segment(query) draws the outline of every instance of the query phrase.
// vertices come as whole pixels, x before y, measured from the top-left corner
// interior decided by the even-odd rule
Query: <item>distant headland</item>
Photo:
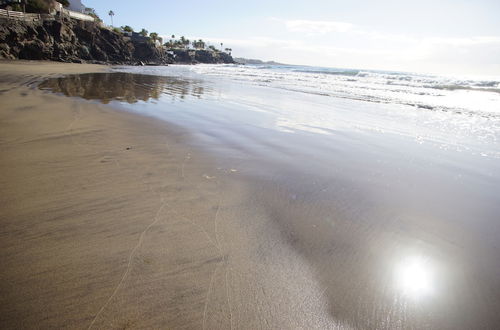
[[[238,57],[236,58],[235,56],[234,61],[240,64],[262,65],[289,65],[287,64],[281,63],[273,61],[264,61],[257,59],[250,59]]]

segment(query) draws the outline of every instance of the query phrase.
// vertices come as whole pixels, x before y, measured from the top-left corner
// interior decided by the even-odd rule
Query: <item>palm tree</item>
[[[131,27],[127,25],[125,26],[120,27],[123,29],[121,30],[124,30],[126,32],[134,32],[132,27]]]
[[[223,43],[221,41],[220,46],[221,44],[221,51],[223,48]]]
[[[113,17],[115,14],[111,9],[108,14],[109,15],[111,19],[111,24],[112,22],[111,26],[113,26]]]
[[[183,36],[181,36],[180,39],[179,44],[184,48],[190,44],[190,40],[187,39]]]
[[[143,29],[139,32],[142,36],[147,37],[148,33],[148,31],[146,29],[142,28]]]
[[[168,48],[172,49],[177,48],[177,42],[175,41],[169,40],[171,41],[169,41],[164,45]]]
[[[152,42],[156,42],[157,39],[158,41],[158,33],[154,32],[151,32],[150,34],[150,38],[154,41]]]
[[[196,40],[192,41],[192,44],[195,49],[204,49],[205,47],[205,42],[201,39],[197,40],[196,42]]]

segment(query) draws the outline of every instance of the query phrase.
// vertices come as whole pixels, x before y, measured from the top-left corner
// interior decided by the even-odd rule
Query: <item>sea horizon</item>
[[[458,80],[462,79],[469,80],[475,80],[479,81],[483,80],[500,82],[500,74],[494,73],[488,74],[482,73],[473,73],[447,72],[441,72],[433,70],[428,71],[422,70],[389,69],[369,67],[358,67],[327,65],[299,64],[285,63],[278,61],[272,60],[250,59],[264,62],[260,64],[250,63],[236,63],[236,65],[242,64],[251,66],[274,65],[278,66],[301,67],[317,68],[322,69],[344,71],[363,71],[379,73],[407,74],[416,75],[422,75],[436,77],[440,77],[453,78]],[[273,63],[275,64],[269,64],[269,62]],[[250,60],[245,58],[244,58],[246,60]]]

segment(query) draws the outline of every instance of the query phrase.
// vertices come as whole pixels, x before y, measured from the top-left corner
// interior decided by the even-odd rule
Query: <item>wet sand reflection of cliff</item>
[[[80,97],[89,100],[97,100],[105,104],[115,100],[124,102],[133,103],[140,101],[158,100],[163,95],[170,95],[174,100],[179,99],[184,99],[188,96],[200,98],[203,94],[207,92],[207,87],[203,85],[201,81],[171,77],[134,74],[117,72],[115,73],[97,73],[70,75],[63,77],[48,79],[39,85],[40,89],[64,94],[65,96]]]

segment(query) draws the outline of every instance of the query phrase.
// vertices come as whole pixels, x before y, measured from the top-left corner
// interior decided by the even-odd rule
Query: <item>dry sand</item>
[[[246,211],[254,220],[259,218],[251,208],[237,205],[247,192],[237,185],[226,187],[225,179],[238,174],[228,168],[216,168],[208,157],[188,147],[185,133],[181,129],[140,116],[100,105],[43,92],[32,86],[42,78],[66,73],[99,72],[109,69],[102,66],[33,62],[1,62],[0,67],[1,105],[0,116],[0,329],[36,328],[269,328],[327,326],[328,317],[321,294],[307,266],[301,266],[300,258],[277,242],[255,244],[270,233],[255,222],[250,226],[235,220],[237,214],[242,220]],[[265,251],[271,248],[278,252],[272,257]]]

